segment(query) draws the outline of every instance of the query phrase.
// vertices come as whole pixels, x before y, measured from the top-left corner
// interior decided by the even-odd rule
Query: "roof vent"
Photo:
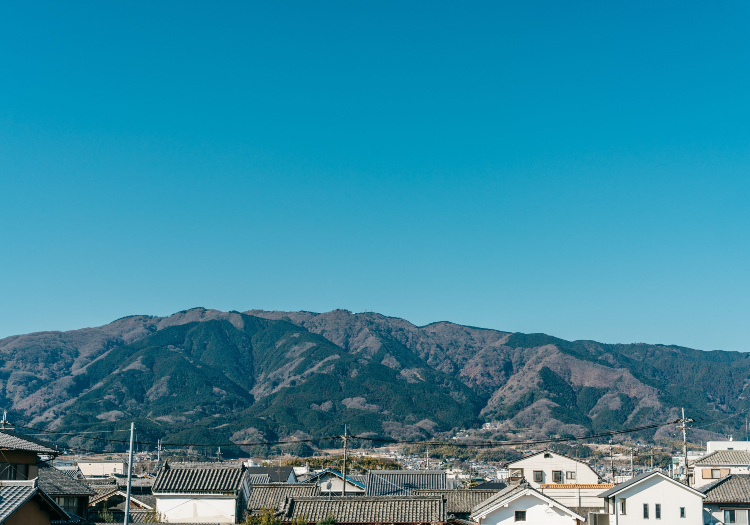
[[[548,453],[545,453],[544,456],[545,460],[546,459],[552,458],[552,454]]]

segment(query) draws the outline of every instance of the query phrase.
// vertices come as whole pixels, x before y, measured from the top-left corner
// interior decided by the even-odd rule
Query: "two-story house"
[[[693,482],[694,486],[699,487],[706,485],[714,481],[725,477],[731,474],[750,474],[750,452],[745,450],[719,450],[704,456],[691,465]]]

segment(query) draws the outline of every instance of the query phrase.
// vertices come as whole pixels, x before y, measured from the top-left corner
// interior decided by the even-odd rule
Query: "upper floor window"
[[[566,474],[566,478],[570,480],[575,480],[576,478],[576,472],[574,471],[568,471]]]
[[[543,471],[533,471],[533,481],[537,483],[542,483],[543,481]]]
[[[7,463],[0,462],[0,480],[27,480],[28,478],[29,464]]]
[[[563,475],[562,471],[552,471],[552,478],[554,483],[562,483],[563,481]]]
[[[643,518],[645,519],[649,519],[649,505],[646,503],[644,503],[643,506]]]
[[[526,520],[526,511],[515,511],[515,521],[518,522],[525,522]]]
[[[680,518],[686,518],[685,507],[680,507]]]
[[[622,498],[621,500],[620,498],[620,514],[622,515],[626,515],[626,498]]]
[[[657,519],[661,519],[661,504],[655,504],[655,518]]]

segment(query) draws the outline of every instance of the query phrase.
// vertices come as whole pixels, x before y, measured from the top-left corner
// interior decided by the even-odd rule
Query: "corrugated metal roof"
[[[319,487],[315,484],[305,484],[273,483],[271,484],[252,484],[247,507],[249,511],[254,512],[266,508],[281,509],[288,497],[310,497],[319,495]]]
[[[699,489],[702,492],[707,495],[703,503],[729,503],[750,504],[750,475],[746,474],[732,474]]]
[[[26,436],[21,435],[6,431],[0,431],[0,449],[18,450],[42,453],[52,455],[57,455],[60,453],[54,445]]]
[[[290,498],[281,516],[282,521],[292,521],[304,516],[307,522],[316,522],[324,519],[331,514],[339,524],[360,523],[440,523],[446,521],[445,500],[438,496],[414,496],[388,497],[349,496],[345,497],[334,497]]]
[[[412,494],[413,490],[418,489],[446,489],[446,473],[443,471],[430,471],[402,470],[396,471],[382,470],[376,471],[372,470],[368,472],[365,483],[367,496],[406,496]]]
[[[94,495],[97,493],[86,485],[68,477],[65,472],[59,470],[45,463],[39,464],[38,481],[39,486],[46,494],[53,496],[89,496]]]
[[[240,488],[245,470],[241,463],[177,463],[172,465],[167,463],[160,469],[152,489],[153,494],[164,493],[231,493]]]
[[[500,492],[497,490],[464,489],[460,490],[439,490],[417,489],[413,491],[413,495],[426,496],[440,496],[446,499],[446,512],[453,514],[463,514],[470,513],[473,508]]]
[[[695,461],[694,464],[701,465],[741,465],[746,466],[750,465],[750,452],[742,450],[720,450],[707,455]]]

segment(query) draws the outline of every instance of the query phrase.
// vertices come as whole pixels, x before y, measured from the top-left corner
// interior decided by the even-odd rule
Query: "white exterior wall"
[[[609,488],[598,488],[594,489],[582,488],[567,488],[563,489],[551,488],[544,489],[540,488],[539,492],[557,501],[561,504],[567,507],[596,507],[603,508],[603,500],[598,496],[603,492]],[[611,485],[606,485],[606,487],[611,487]]]
[[[105,477],[114,474],[127,474],[127,463],[123,461],[92,461],[90,462],[78,460],[77,465],[85,477]]]
[[[557,508],[549,506],[546,502],[542,501],[537,497],[527,495],[519,498],[511,502],[508,507],[501,507],[490,513],[484,518],[480,519],[479,525],[515,525],[515,510],[526,510],[526,525],[576,525],[577,520]]]
[[[703,522],[704,524],[715,525],[724,524],[724,508],[730,508],[736,510],[735,523],[738,525],[749,523],[746,516],[740,516],[740,512],[748,513],[748,509],[750,509],[750,505],[748,505],[743,509],[739,507],[728,506],[724,505],[713,504],[709,505],[704,505],[704,515]]]
[[[750,451],[750,441],[707,441],[707,453],[710,453],[721,450],[737,450]]]
[[[316,480],[316,484],[320,487],[321,492],[326,494],[330,492],[335,494],[339,494],[342,492],[343,480],[335,475],[331,475],[327,476],[321,476],[322,479]],[[365,490],[348,482],[346,485],[346,494],[349,495],[364,494]],[[331,482],[331,489],[326,488],[329,481]]]
[[[691,468],[693,472],[693,487],[701,487],[715,481],[720,478],[711,478],[711,470],[719,470],[725,475],[723,477],[728,474],[750,474],[750,467],[747,465],[713,465],[696,465]],[[704,479],[704,469],[709,477]]]
[[[654,476],[622,491],[614,496],[615,503],[614,508],[609,508],[610,518],[610,525],[630,525],[634,524],[651,525],[662,523],[672,525],[703,525],[703,498],[683,485],[663,478],[659,476]],[[626,515],[621,515],[620,510],[620,502],[622,498],[626,498]],[[657,503],[661,504],[661,519],[656,521],[655,512],[655,507]],[[643,506],[646,502],[649,506],[649,519],[643,519]],[[685,518],[680,519],[680,507],[685,507]]]
[[[549,451],[551,458],[544,458],[544,452],[509,464],[508,468],[511,472],[515,469],[523,469],[525,480],[534,488],[538,490],[541,484],[553,483],[552,471],[559,470],[563,472],[563,483],[588,484],[597,484],[599,481],[599,476],[587,465],[583,463]],[[533,478],[533,471],[543,471],[543,476],[542,483],[535,482]],[[575,472],[575,479],[568,479],[567,472]]]
[[[194,496],[184,495],[167,496],[159,495],[156,499],[156,509],[162,516],[165,521],[176,523],[226,523],[235,524],[236,500],[233,495],[226,496],[210,495],[198,495]]]

